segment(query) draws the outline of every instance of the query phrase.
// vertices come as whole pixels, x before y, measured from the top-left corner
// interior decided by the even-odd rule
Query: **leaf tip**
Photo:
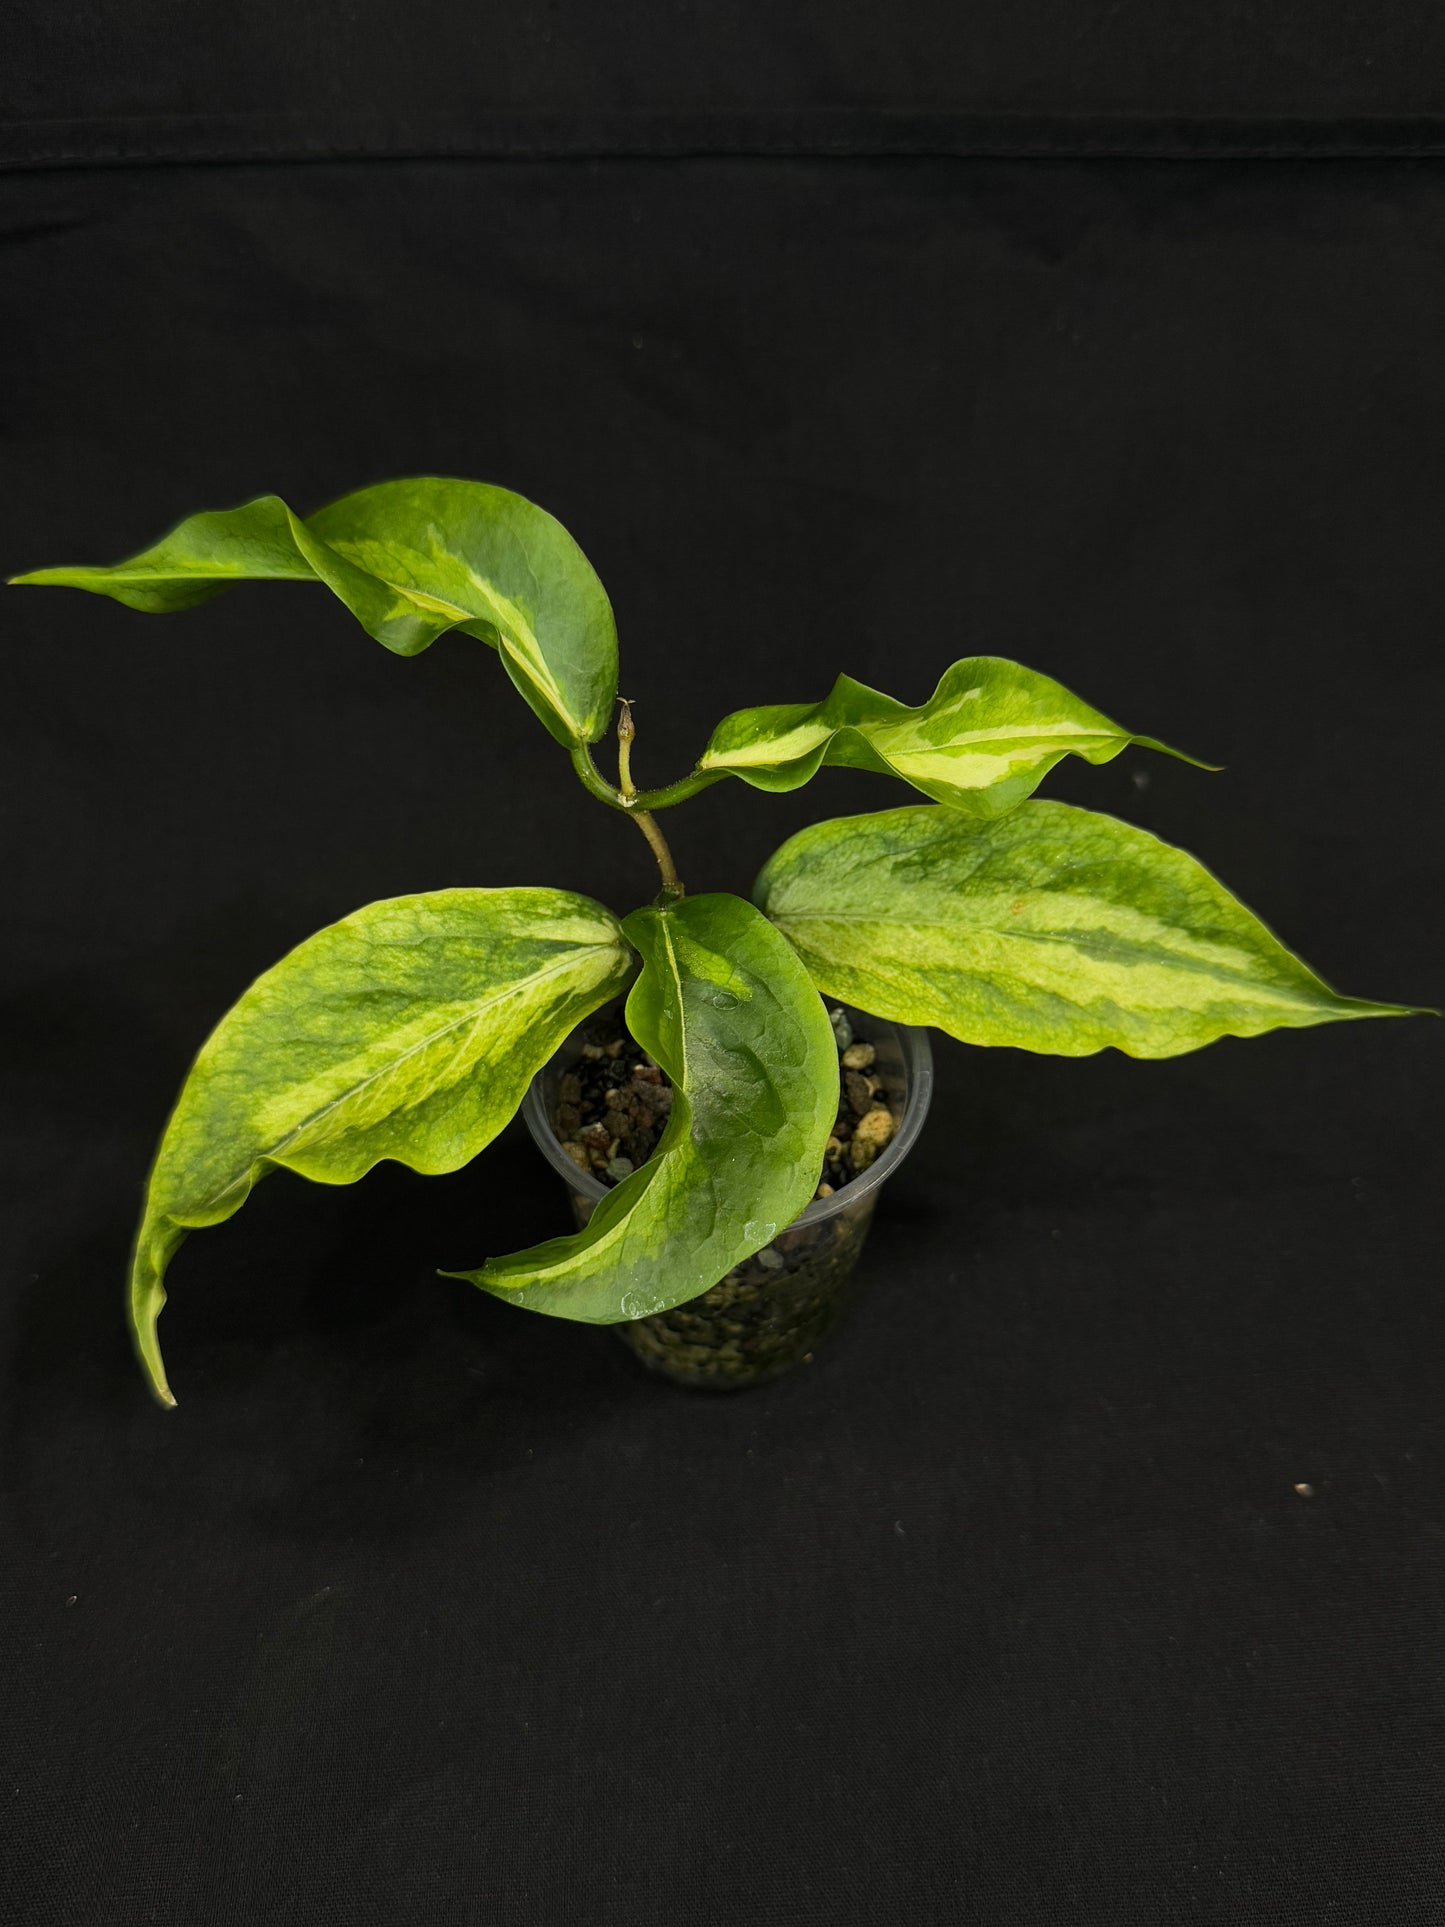
[[[1227,766],[1220,764],[1215,764],[1148,736],[1132,735],[1129,739],[1134,746],[1149,749],[1185,763],[1190,766],[1209,773],[1222,773]]]
[[[170,1387],[158,1340],[154,1317],[143,1327],[137,1323],[134,1329],[136,1349],[151,1391],[158,1404],[167,1409],[175,1409],[177,1401]]]
[[[1388,1003],[1352,997],[1329,990],[1329,1005],[1325,1015],[1347,1019],[1401,1018],[1424,1016],[1440,1017],[1444,1013],[1433,1007]]]
[[[159,1344],[156,1323],[159,1305],[144,1320],[137,1318],[133,1323],[133,1333],[136,1351],[151,1392],[158,1404],[167,1409],[175,1409],[177,1401],[170,1387]]]
[[[142,1225],[132,1263],[129,1294],[129,1320],[134,1347],[152,1393],[162,1406],[173,1409],[177,1402],[170,1388],[158,1336],[158,1320],[167,1298],[163,1282],[164,1266],[185,1232],[176,1233],[168,1249],[162,1248],[158,1253],[150,1247],[146,1234],[151,1225],[148,1218]]]

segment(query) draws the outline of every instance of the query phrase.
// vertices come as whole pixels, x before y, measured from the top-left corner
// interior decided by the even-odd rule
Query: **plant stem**
[[[662,901],[680,900],[684,893],[669,847],[652,814],[637,804],[638,793],[631,774],[631,747],[636,733],[629,699],[619,699],[619,712],[617,725],[619,786],[621,795],[647,841],[657,862],[662,879]]]
[[[577,743],[572,746],[570,754],[574,770],[583,786],[594,798],[618,810],[629,811],[629,806],[617,789],[607,782],[595,765],[588,744]]]
[[[588,744],[574,744],[570,753],[575,772],[590,795],[611,807],[631,813],[635,810],[658,811],[685,801],[723,778],[729,772],[721,770],[695,770],[672,785],[653,790],[635,791],[630,797],[607,782],[595,765]]]
[[[685,893],[666,841],[647,805],[650,793],[637,791],[631,777],[630,752],[635,730],[631,717],[630,703],[621,698],[621,711],[618,724],[619,767],[619,787],[609,784],[597,768],[587,744],[575,744],[570,753],[575,772],[590,795],[633,819],[649,844],[662,877],[662,898],[667,901],[679,900]]]
[[[638,792],[635,801],[637,807],[653,811],[669,808],[690,798],[724,778],[730,772],[723,770],[696,770],[668,787]]]
[[[646,839],[658,864],[662,879],[662,898],[668,901],[680,900],[686,894],[679,878],[667,843],[650,811],[633,812],[633,818]]]
[[[636,733],[631,714],[631,704],[629,699],[619,698],[619,714],[617,724],[619,785],[622,796],[630,802],[637,796],[637,790],[631,776],[630,763],[631,745]]]

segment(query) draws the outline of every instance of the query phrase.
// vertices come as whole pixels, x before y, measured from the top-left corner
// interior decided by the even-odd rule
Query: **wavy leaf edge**
[[[714,893],[635,911],[622,925],[644,963],[626,1003],[628,1030],[674,1083],[673,1112],[652,1158],[601,1198],[586,1229],[465,1270],[443,1271],[526,1309],[602,1325],[654,1314],[698,1296],[793,1221],[812,1196],[837,1101],[837,1054],[824,1006],[787,941],[745,899]],[[744,1120],[745,1107],[771,1125],[771,1136]],[[788,1154],[780,1164],[774,1147],[785,1137]],[[735,1127],[719,1134],[719,1115]]]
[[[1110,1047],[1145,1060],[1179,1055],[1219,1039],[1352,1018],[1430,1014],[1425,1008],[1340,996],[1191,854],[1113,816],[1037,799],[986,825],[971,825],[938,806],[913,806],[811,825],[787,840],[761,870],[753,898],[790,938],[822,993],[896,1022],[931,1025],[966,1043],[1084,1057]],[[1058,889],[1043,857],[1058,854]],[[1083,888],[1092,868],[1099,884],[1092,898]],[[876,907],[865,914],[863,897],[876,890]],[[970,901],[984,906],[970,922]]]
[[[314,1182],[349,1185],[386,1160],[431,1176],[457,1170],[477,1156],[518,1110],[531,1078],[575,1025],[621,990],[637,965],[618,919],[591,898],[542,888],[450,889],[379,900],[312,934],[263,973],[218,1021],[190,1069],[159,1141],[132,1254],[128,1307],[135,1346],[160,1402],[174,1405],[157,1335],[168,1265],[188,1233],[227,1221],[268,1173],[283,1168]],[[274,1017],[283,1050],[311,1059],[309,1079],[268,1078],[264,1038]],[[470,990],[469,946],[487,941],[517,953],[486,986]],[[435,1024],[423,993],[409,997],[403,974],[410,967],[417,979],[455,977],[429,1007],[450,1014]],[[352,940],[363,964],[375,948],[386,959],[380,972],[343,974]],[[483,1027],[508,1000],[528,1009],[524,1019]],[[326,1026],[333,1007],[341,1017],[334,1056]],[[375,1001],[385,1014],[367,1035],[364,1019]],[[331,995],[325,984],[339,957],[343,973]],[[538,968],[526,967],[531,947],[538,949]]]
[[[552,735],[565,746],[599,740],[611,719],[617,680],[616,629],[607,595],[581,548],[557,519],[528,498],[498,485],[456,478],[418,475],[351,491],[303,519],[278,495],[261,495],[231,510],[202,511],[183,519],[156,543],[114,566],[70,566],[29,571],[10,578],[11,586],[61,586],[101,594],[149,614],[191,607],[244,580],[320,581],[332,590],[374,639],[399,656],[416,655],[454,628],[497,649],[509,677]],[[491,564],[473,563],[468,557],[491,543]]]
[[[1018,807],[1059,762],[1072,753],[1098,766],[1130,747],[1143,747],[1210,771],[1218,768],[1152,737],[1123,729],[1054,679],[1001,656],[961,658],[944,672],[928,700],[912,708],[844,674],[821,703],[766,706],[734,712],[717,726],[699,762],[700,773],[737,776],[757,788],[781,793],[802,786],[825,765],[859,768],[899,778],[943,805],[986,820]]]

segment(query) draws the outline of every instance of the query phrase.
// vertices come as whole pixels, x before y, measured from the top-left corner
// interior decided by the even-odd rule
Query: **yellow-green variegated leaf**
[[[757,707],[729,715],[716,729],[699,764],[700,770],[730,773],[760,789],[783,792],[803,785],[826,763],[895,775],[939,802],[976,818],[991,818],[1009,811],[1031,794],[1050,769],[1069,753],[1101,765],[1131,744],[1180,755],[1154,739],[1126,731],[1051,679],[1005,659],[982,657],[959,660],[945,673],[929,701],[913,709],[844,675],[821,704]]]
[[[160,612],[190,607],[242,579],[320,580],[330,588],[376,640],[403,657],[417,654],[448,629],[458,628],[498,649],[509,676],[552,734],[565,745],[598,739],[608,726],[616,692],[617,642],[612,612],[601,583],[577,544],[553,517],[516,493],[478,482],[426,477],[387,482],[352,493],[303,521],[277,496],[263,496],[237,509],[193,515],[151,548],[113,567],[64,567],[38,570],[12,579],[21,584],[75,587],[108,596],[138,610]]]
[[[1287,949],[1192,856],[1116,819],[1058,803],[1033,801],[993,823],[974,826],[948,810],[922,806],[824,822],[793,836],[771,859],[757,880],[755,899],[792,943],[824,993],[895,1021],[936,1026],[967,1042],[1080,1057],[1110,1046],[1141,1059],[1174,1056],[1226,1035],[1242,1036],[1351,1018],[1408,1014],[1403,1007],[1341,997]]]
[[[279,1167],[329,1185],[353,1182],[384,1158],[430,1175],[456,1170],[483,1148],[515,1113],[532,1077],[575,1025],[621,989],[635,963],[617,919],[591,899],[551,889],[458,889],[375,902],[309,938],[254,983],[213,1032],[187,1078],[158,1150],[133,1257],[130,1312],[138,1350],[158,1396],[172,1404],[157,1339],[166,1268],[188,1231],[221,1223],[238,1211],[257,1179]]]
[[[488,1263],[477,1271],[449,1273],[533,1310],[584,1322],[607,1323],[651,1315],[696,1297],[787,1226],[812,1198],[837,1105],[839,1060],[824,1006],[788,943],[749,903],[718,893],[632,913],[623,927],[644,960],[625,1011],[630,1031],[670,1077],[676,1093],[667,1128],[653,1157],[601,1200],[585,1230]]]

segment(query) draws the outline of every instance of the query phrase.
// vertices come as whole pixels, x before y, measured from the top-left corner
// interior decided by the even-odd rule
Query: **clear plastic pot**
[[[737,1390],[769,1380],[808,1360],[840,1314],[883,1185],[907,1155],[926,1117],[932,1093],[932,1056],[926,1032],[846,1010],[851,1026],[876,1049],[874,1068],[897,1125],[893,1137],[870,1167],[826,1198],[813,1200],[787,1230],[700,1296],[663,1313],[613,1327],[643,1364],[688,1387]],[[577,1225],[584,1226],[608,1188],[599,1177],[582,1170],[563,1149],[554,1128],[559,1080],[576,1066],[593,1019],[571,1035],[531,1084],[521,1111],[534,1140],[567,1187]]]

